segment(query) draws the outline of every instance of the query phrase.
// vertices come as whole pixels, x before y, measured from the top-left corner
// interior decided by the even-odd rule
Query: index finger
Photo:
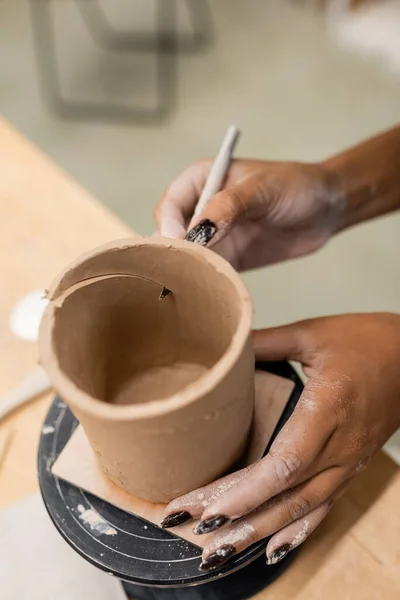
[[[212,164],[212,160],[201,160],[192,164],[179,175],[170,185],[155,208],[154,215],[159,232],[166,237],[183,239],[186,235],[187,226],[193,214],[196,205],[206,181]]]

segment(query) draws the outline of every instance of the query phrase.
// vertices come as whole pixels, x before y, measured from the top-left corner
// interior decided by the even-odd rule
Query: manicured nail
[[[224,545],[219,548],[216,552],[210,555],[204,560],[200,563],[199,570],[204,571],[208,571],[219,567],[225,563],[230,557],[236,553],[236,548],[231,545]]]
[[[273,565],[277,563],[283,559],[288,553],[289,552],[291,547],[290,544],[284,544],[276,550],[268,557],[267,558],[267,564],[269,565]]]
[[[161,528],[171,528],[182,524],[192,519],[192,517],[189,512],[185,511],[180,511],[166,516],[161,522],[160,525]]]
[[[213,237],[217,231],[217,226],[210,219],[204,219],[188,232],[185,239],[192,242],[199,244],[203,246],[207,245],[208,243]]]
[[[200,522],[192,531],[196,534],[205,534],[210,533],[221,527],[226,524],[229,520],[228,516],[221,515],[217,515],[217,516],[206,519]]]

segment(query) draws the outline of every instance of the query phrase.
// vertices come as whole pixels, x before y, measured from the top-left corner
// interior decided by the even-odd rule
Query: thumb
[[[253,331],[253,343],[256,360],[263,361],[271,361],[292,360],[302,362],[305,354],[305,349],[303,345],[304,339],[304,322],[299,322],[293,324],[272,328]]]
[[[194,217],[190,223],[186,239],[190,241],[210,246],[219,241],[226,236],[235,224],[249,214],[254,206],[262,206],[260,199],[261,194],[257,177],[251,176],[244,179],[239,183],[227,188],[213,196],[202,212],[198,216]]]

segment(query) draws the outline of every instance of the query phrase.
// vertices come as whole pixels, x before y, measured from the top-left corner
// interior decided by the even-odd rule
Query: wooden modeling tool
[[[0,421],[18,408],[50,390],[52,386],[48,377],[44,370],[40,367],[38,367],[33,371],[27,377],[14,388],[0,399]]]
[[[0,467],[1,467],[4,461],[11,442],[13,434],[12,430],[9,429],[4,432],[0,433]]]
[[[220,191],[223,183],[225,179],[231,163],[234,150],[240,135],[240,130],[236,126],[231,125],[226,132],[218,153],[212,165],[207,179],[195,209],[189,228],[190,231],[192,220],[199,215],[204,209],[208,203],[216,193]],[[161,292],[159,299],[163,299],[172,292],[164,287]]]

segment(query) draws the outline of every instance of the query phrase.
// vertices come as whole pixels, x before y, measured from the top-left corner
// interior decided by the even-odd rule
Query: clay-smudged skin
[[[227,548],[240,552],[258,540],[271,536],[266,551],[269,564],[276,563],[308,537],[328,514],[333,502],[355,476],[366,468],[371,457],[400,426],[399,385],[400,315],[379,313],[318,318],[253,333],[257,359],[262,361],[293,360],[301,364],[309,380],[293,415],[277,437],[267,456],[249,471],[232,474],[175,500],[166,508],[164,520],[176,513],[188,512],[202,523],[195,529],[199,535],[211,527],[218,527],[204,548],[202,569],[219,567],[227,557]],[[191,231],[186,232],[186,226],[210,171],[211,161],[201,160],[192,164],[172,182],[158,204],[155,213],[158,229],[173,237],[197,236],[202,223],[214,223],[215,229],[206,246],[226,258],[240,271],[314,253],[339,231],[400,208],[400,125],[322,161],[310,163],[239,159],[232,162],[222,190],[190,222]]]
[[[193,244],[153,238],[149,240],[132,240],[111,244],[82,258],[57,280],[50,291],[50,303],[42,324],[40,339],[41,360],[55,385],[82,424],[106,474],[118,485],[142,498],[156,502],[164,502],[211,481],[227,470],[239,457],[245,446],[252,419],[254,392],[254,358],[250,335],[252,315],[251,305],[247,291],[234,270],[217,255]],[[159,295],[164,283],[173,293],[159,302]]]
[[[170,237],[198,239],[227,259],[239,272],[310,254],[320,248],[337,232],[359,223],[398,209],[400,205],[400,124],[326,160],[313,163],[303,163],[295,161],[276,161],[237,159],[232,162],[222,190],[211,199],[202,212],[192,220],[190,232],[186,231],[187,218],[194,209],[198,200],[198,193],[206,182],[211,166],[211,160],[198,160],[185,169],[168,188],[156,208],[155,215],[158,229]]]

